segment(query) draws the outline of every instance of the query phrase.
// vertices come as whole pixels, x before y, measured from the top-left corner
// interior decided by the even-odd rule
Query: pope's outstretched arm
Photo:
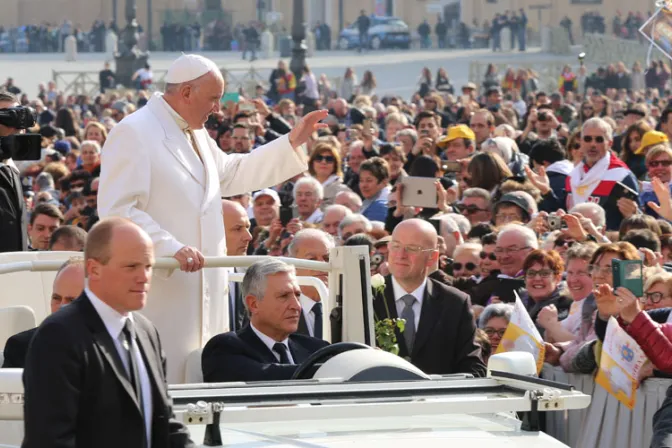
[[[101,219],[112,216],[118,216],[130,219],[144,229],[150,236],[154,244],[156,256],[161,257],[171,257],[185,245],[174,238],[172,234],[164,230],[144,211],[150,195],[151,167],[151,161],[149,156],[136,142],[142,141],[134,128],[121,122],[114,127],[107,139],[101,154],[101,172],[98,196],[98,211]]]
[[[222,196],[232,196],[258,190],[279,184],[295,176],[308,169],[306,157],[301,146],[306,143],[314,131],[328,126],[319,122],[329,114],[326,110],[312,112],[305,116],[290,133],[261,147],[254,149],[251,153],[243,155],[224,155],[217,147],[213,139],[209,139],[210,145],[216,160],[220,181]]]

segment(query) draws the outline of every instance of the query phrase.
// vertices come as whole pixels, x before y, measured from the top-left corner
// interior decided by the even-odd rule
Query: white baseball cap
[[[220,73],[220,71],[216,64],[211,60],[202,56],[194,54],[182,54],[179,58],[174,61],[169,68],[164,81],[169,84],[179,84],[192,81],[210,72]]]
[[[273,198],[276,203],[280,204],[280,199],[278,194],[275,190],[268,188],[255,192],[252,199],[254,203],[255,202],[257,198],[261,197],[262,196],[269,196]]]

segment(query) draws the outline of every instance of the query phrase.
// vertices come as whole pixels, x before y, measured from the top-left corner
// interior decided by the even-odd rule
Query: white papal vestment
[[[290,146],[288,135],[244,155],[225,155],[203,129],[193,131],[203,161],[192,148],[183,129],[186,125],[157,92],[146,106],[123,120],[112,129],[103,148],[98,203],[99,217],[119,216],[129,218],[148,232],[154,243],[156,257],[171,257],[185,245],[198,248],[205,257],[226,255],[226,248],[221,197],[237,195],[279,184],[307,169],[304,158]],[[214,335],[228,331],[228,290],[227,269],[210,267],[194,274],[177,271],[155,270],[147,305],[143,312],[158,328],[168,361],[168,382],[173,383],[183,382],[187,355],[205,344]]]

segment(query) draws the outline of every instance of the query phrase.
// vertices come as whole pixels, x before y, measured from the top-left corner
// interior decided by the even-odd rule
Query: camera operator
[[[14,162],[7,152],[0,146],[0,154],[2,158],[0,162],[0,252],[27,251],[26,211],[19,173]],[[0,114],[4,110],[19,106],[19,102],[13,94],[6,92],[0,92]],[[21,129],[3,124],[3,120],[0,115],[0,138],[22,133]]]

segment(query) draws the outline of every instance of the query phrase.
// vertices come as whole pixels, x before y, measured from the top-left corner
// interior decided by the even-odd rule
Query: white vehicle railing
[[[338,335],[337,340],[365,343],[370,346],[375,342],[371,298],[369,253],[366,247],[338,247],[331,250],[329,262],[322,262],[281,257],[276,257],[298,268],[329,273],[329,289],[319,279],[312,277],[299,277],[299,284],[315,287],[323,301],[325,309],[324,318],[325,339],[332,340],[331,331],[330,313],[338,304],[342,305],[342,334]],[[26,272],[54,272],[69,258],[83,255],[79,252],[21,252],[23,253],[0,254],[0,308],[24,304],[24,298],[17,293],[5,293],[5,291],[20,291],[27,280]],[[223,257],[205,257],[205,268],[247,267],[267,257],[259,256],[227,256]],[[46,317],[51,291],[51,284],[42,286],[41,309],[34,309],[38,324]],[[154,269],[179,269],[179,263],[174,258],[157,258]],[[242,281],[242,274],[230,274],[231,281]],[[0,341],[0,346],[4,345],[4,341]],[[39,259],[46,256],[50,259]]]

